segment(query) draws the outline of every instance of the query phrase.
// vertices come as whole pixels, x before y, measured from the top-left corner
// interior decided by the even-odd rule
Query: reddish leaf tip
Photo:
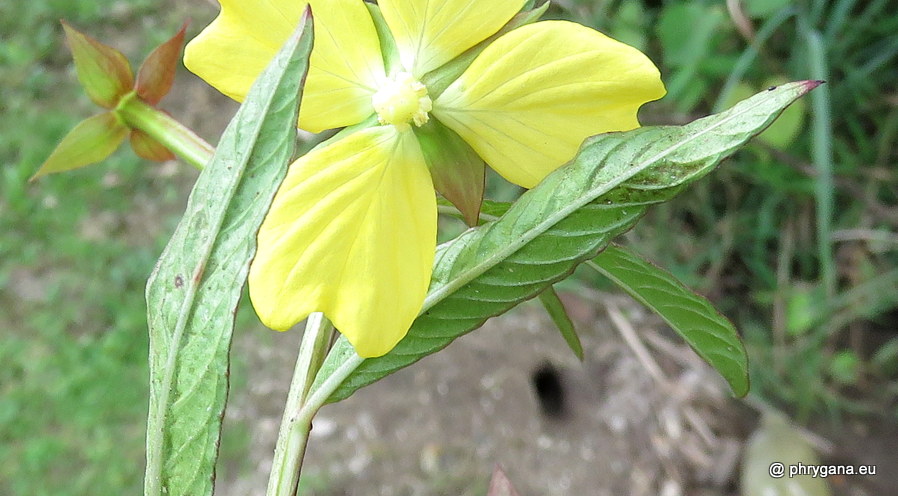
[[[821,85],[826,83],[826,81],[824,80],[810,80],[804,82],[809,91],[814,89]]]
[[[135,90],[140,98],[145,102],[151,105],[157,105],[167,93],[171,90],[181,53],[187,28],[190,21],[186,20],[176,34],[153,50],[147,57],[139,69],[135,86]]]
[[[815,89],[821,85],[827,82],[823,80],[807,80],[802,82],[803,86],[804,86],[805,94]]]
[[[495,463],[492,476],[487,494],[487,496],[519,496],[519,494],[511,483],[500,464]]]

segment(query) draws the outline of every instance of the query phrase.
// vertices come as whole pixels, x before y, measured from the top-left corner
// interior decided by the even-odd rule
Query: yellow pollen
[[[419,127],[429,121],[429,112],[432,108],[432,101],[428,95],[426,86],[415,79],[410,73],[402,71],[397,73],[372,96],[372,104],[378,115],[381,124],[391,124],[402,130],[408,129],[411,121]]]

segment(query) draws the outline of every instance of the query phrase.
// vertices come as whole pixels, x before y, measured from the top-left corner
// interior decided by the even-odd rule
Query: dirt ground
[[[723,381],[675,337],[670,336],[656,318],[625,297],[598,293],[584,297],[566,297],[580,328],[587,357],[580,363],[537,305],[528,304],[455,341],[450,347],[360,391],[345,401],[323,408],[315,422],[304,466],[307,494],[326,496],[484,495],[494,463],[501,464],[521,495],[698,495],[738,495],[739,464],[744,442],[758,420],[752,409],[730,398]],[[247,395],[232,397],[224,427],[243,422],[251,428],[250,469],[220,478],[216,495],[263,495],[299,333],[299,329],[273,337],[271,346],[260,347],[257,335],[239,333],[233,350],[247,358]],[[558,371],[563,392],[563,411],[558,415],[546,415],[533,383],[534,373],[549,363]],[[893,494],[885,478],[831,480],[836,495],[875,496]],[[896,431],[887,440],[879,438],[885,453],[861,460],[847,448],[836,455],[839,463],[871,463],[886,471],[887,454],[896,445]],[[626,318],[622,326],[607,319],[608,311]]]

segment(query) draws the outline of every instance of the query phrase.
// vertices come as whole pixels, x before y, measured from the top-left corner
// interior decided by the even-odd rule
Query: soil
[[[599,293],[583,296],[566,295],[566,303],[575,315],[587,355],[582,363],[574,356],[538,305],[526,304],[452,343],[448,348],[357,392],[347,400],[323,408],[315,422],[304,465],[305,494],[322,496],[389,495],[484,495],[494,464],[500,464],[521,495],[700,495],[738,495],[739,465],[744,442],[757,424],[757,414],[742,402],[731,399],[722,379],[649,313],[625,297]],[[246,359],[247,391],[232,396],[224,429],[239,423],[251,430],[250,469],[220,477],[216,495],[263,495],[292,364],[301,329],[260,339],[257,330],[238,334],[233,352]],[[883,474],[893,462],[898,431],[877,430],[883,453],[842,448],[824,462],[877,464],[880,477],[833,478],[830,482],[836,496],[894,495],[894,476]],[[647,355],[639,359],[637,349],[605,315],[607,309],[625,317]],[[857,441],[875,436],[855,432],[846,437]],[[547,388],[545,374],[559,379]],[[542,386],[536,387],[534,374],[541,374]]]

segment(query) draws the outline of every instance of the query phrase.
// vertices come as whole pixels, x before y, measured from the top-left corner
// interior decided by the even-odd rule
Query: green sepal
[[[567,344],[580,361],[584,361],[584,353],[583,348],[575,327],[564,306],[553,286],[549,286],[543,292],[539,294],[539,300],[555,324]]]
[[[432,177],[435,189],[454,205],[462,214],[463,220],[470,226],[476,226],[478,222],[485,185],[485,162],[464,140],[453,131],[432,118],[428,123],[414,130]]]
[[[400,64],[400,55],[391,31],[378,5],[366,2],[365,5],[368,9],[375,27],[380,43],[381,52],[383,56],[385,71],[389,77]]]
[[[106,112],[84,120],[68,133],[30,180],[32,181],[44,175],[76,169],[102,161],[112,154],[128,135],[128,128],[111,112]]]
[[[153,161],[161,162],[173,160],[177,157],[171,151],[148,134],[138,129],[132,129],[129,138],[131,147],[135,154],[142,158]]]
[[[171,90],[178,65],[188,23],[186,21],[177,33],[171,38],[154,49],[142,64],[138,71],[136,84],[134,89],[143,101],[154,106],[159,103],[166,94]]]
[[[64,21],[62,21],[68,44],[73,55],[79,81],[92,101],[105,108],[112,108],[116,106],[121,98],[130,92],[134,85],[134,77],[130,64],[121,52],[92,38],[80,32]]]
[[[428,89],[428,93],[431,99],[436,100],[454,81],[460,77],[482,51],[490,44],[503,35],[522,26],[536,22],[548,9],[550,2],[546,1],[542,6],[535,9],[523,11],[517,14],[510,20],[497,32],[488,38],[469,49],[448,63],[424,75],[421,81]]]

